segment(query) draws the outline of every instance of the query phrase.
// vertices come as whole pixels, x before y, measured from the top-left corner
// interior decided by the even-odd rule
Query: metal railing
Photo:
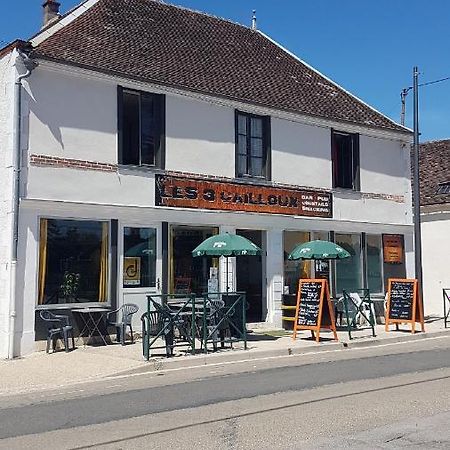
[[[205,294],[197,298],[195,294],[173,294],[147,295],[147,311],[143,316],[143,356],[148,361],[150,357],[150,349],[165,348],[159,344],[159,340],[164,338],[167,355],[173,354],[173,348],[179,346],[187,346],[190,353],[195,354],[197,349],[196,345],[198,340],[205,353],[208,349],[208,343],[213,343],[215,350],[219,341],[223,347],[225,343],[231,343],[244,340],[244,348],[247,349],[246,312],[246,296],[244,292]],[[155,319],[151,331],[150,316]]]
[[[349,339],[353,339],[351,334],[352,330],[357,328],[357,319],[361,318],[365,319],[370,326],[372,331],[372,336],[376,338],[375,327],[376,322],[375,320],[374,303],[370,296],[370,291],[366,288],[361,289],[356,289],[351,292],[343,291],[343,305],[346,319],[346,323]],[[359,295],[357,296],[352,296],[353,292]]]
[[[450,322],[449,315],[450,317],[450,288],[443,288],[442,290],[443,294],[444,312],[444,327],[447,328],[447,323]]]
[[[234,342],[243,341],[245,351],[247,347],[246,312],[247,307],[246,296],[246,292],[223,292],[219,293],[204,293],[204,310],[210,313],[203,315],[203,339],[202,343],[205,353],[207,349],[208,342],[213,342],[214,348],[216,350],[219,339],[222,347],[227,343],[233,344]],[[219,308],[214,308],[214,304],[217,304],[217,300],[223,302],[223,306]]]

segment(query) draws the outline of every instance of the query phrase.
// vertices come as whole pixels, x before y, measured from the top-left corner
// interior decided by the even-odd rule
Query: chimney
[[[44,4],[42,5],[44,10],[43,19],[43,27],[45,27],[52,22],[56,20],[60,17],[59,11],[60,3],[55,0],[46,0]]]
[[[253,10],[252,23],[251,27],[253,31],[257,29],[257,25],[256,10]]]

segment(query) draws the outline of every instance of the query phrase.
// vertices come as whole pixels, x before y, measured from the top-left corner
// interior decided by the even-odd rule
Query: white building
[[[55,16],[58,6],[53,0],[45,3],[47,25],[27,43],[18,40],[0,51],[0,180],[0,357],[30,353],[43,336],[37,312],[43,308],[69,310],[76,302],[114,306],[131,301],[144,308],[146,293],[187,289],[199,293],[206,289],[210,267],[221,265],[216,259],[191,259],[190,251],[207,236],[220,231],[240,232],[265,249],[262,258],[239,258],[230,265],[230,287],[248,292],[250,322],[264,321],[280,327],[282,294],[293,293],[299,276],[329,276],[333,292],[366,286],[382,297],[388,276],[413,276],[414,267],[409,148],[411,134],[297,58],[261,32],[218,18],[155,1],[141,2],[88,0],[62,17]],[[294,244],[315,238],[334,239],[353,253],[352,259],[320,269],[305,264],[299,269],[284,260]],[[11,270],[14,260],[14,161],[20,146],[20,202],[17,273]],[[15,109],[15,80],[24,73],[27,56],[39,65],[22,82],[21,109]],[[221,289],[225,289],[225,267],[220,267]],[[21,123],[13,122],[20,113]]]
[[[421,206],[422,258],[424,286],[424,309],[426,315],[443,316],[443,289],[450,289],[450,140],[440,140],[425,143],[420,145],[420,172]]]

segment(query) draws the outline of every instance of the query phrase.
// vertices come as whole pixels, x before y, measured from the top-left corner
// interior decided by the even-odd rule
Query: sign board
[[[313,337],[316,332],[316,341],[320,343],[320,329],[329,329],[333,331],[335,340],[338,340],[335,325],[334,311],[330,299],[328,283],[327,279],[300,279],[297,296],[297,302],[294,326],[293,338],[296,339],[297,331],[302,330],[311,330]]]
[[[140,257],[124,257],[123,276],[123,280],[124,286],[139,286],[141,283],[141,261]]]
[[[383,234],[383,247],[384,263],[403,263],[403,235],[395,235]]]
[[[201,179],[195,179],[179,176],[168,176],[157,174],[155,178],[156,186],[156,206],[160,206],[220,210],[241,211],[332,218],[332,194],[327,192],[257,185]]]
[[[410,323],[412,327],[412,333],[415,333],[415,325],[418,321],[421,325],[422,331],[424,331],[423,305],[419,295],[418,286],[418,281],[415,279],[391,279],[388,280],[388,297],[385,317],[386,331],[389,331],[389,325],[393,323],[398,327],[398,323]]]

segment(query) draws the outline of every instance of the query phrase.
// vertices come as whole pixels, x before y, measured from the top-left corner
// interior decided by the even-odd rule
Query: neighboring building
[[[214,259],[191,258],[191,250],[206,237],[219,231],[240,232],[265,250],[261,258],[242,257],[230,262],[230,288],[248,291],[249,321],[281,325],[281,296],[294,291],[299,276],[328,276],[333,293],[366,286],[382,299],[388,276],[414,276],[413,235],[409,147],[412,133],[356,98],[258,31],[216,17],[150,0],[88,0],[62,17],[57,17],[57,3],[48,0],[44,5],[49,24],[27,43],[16,42],[0,51],[0,143],[1,147],[0,284],[0,356],[7,356],[8,342],[14,342],[14,355],[31,352],[42,335],[37,312],[43,308],[68,310],[80,302],[115,306],[132,301],[144,308],[147,293],[187,289],[199,293],[206,290],[211,267],[219,268],[221,290],[225,289],[225,265]],[[22,83],[20,205],[16,297],[10,295],[13,213],[12,205],[14,146],[14,81],[23,71],[24,53],[39,64]],[[304,264],[299,268],[285,259],[295,244],[312,238],[333,239],[353,253],[353,258],[329,266]],[[10,333],[11,311],[15,311],[15,334]]]
[[[450,288],[450,139],[427,142],[420,145],[420,158],[419,162],[420,172],[421,206],[421,221],[423,264],[424,296],[424,309],[426,315],[443,315],[443,288]]]

